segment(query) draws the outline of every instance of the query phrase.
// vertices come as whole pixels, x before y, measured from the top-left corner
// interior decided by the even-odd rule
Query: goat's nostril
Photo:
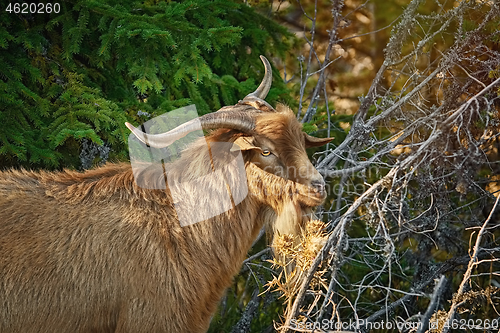
[[[319,180],[315,180],[311,181],[311,186],[317,190],[317,191],[321,193],[325,192],[325,183],[323,179],[317,179]]]

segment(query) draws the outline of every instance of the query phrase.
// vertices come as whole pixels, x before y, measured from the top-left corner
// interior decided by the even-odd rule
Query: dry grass
[[[274,259],[270,261],[280,272],[279,276],[274,276],[272,280],[267,284],[268,288],[279,292],[287,307],[285,312],[285,316],[289,313],[296,295],[299,291],[303,278],[311,266],[313,261],[327,240],[326,224],[319,220],[310,220],[301,231],[301,236],[299,241],[292,235],[286,234],[274,236],[273,245],[275,253]],[[317,289],[321,286],[326,287],[323,276],[327,270],[317,270],[310,284],[310,288]]]

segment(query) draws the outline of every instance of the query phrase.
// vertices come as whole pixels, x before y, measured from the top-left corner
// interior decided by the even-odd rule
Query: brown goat
[[[265,78],[257,90],[235,106],[223,108],[218,112],[200,117],[203,128],[216,129],[206,139],[195,144],[177,163],[186,173],[174,175],[188,179],[201,170],[210,170],[210,156],[202,156],[196,146],[220,142],[235,142],[241,145],[249,191],[249,195],[240,203],[224,213],[204,221],[184,227],[180,226],[169,190],[151,190],[137,186],[130,164],[112,164],[83,173],[67,170],[60,172],[5,171],[0,173],[0,333],[61,332],[105,332],[152,333],[205,332],[222,294],[238,271],[253,241],[266,220],[279,218],[289,207],[312,207],[321,203],[325,197],[323,180],[307,158],[305,148],[326,143],[330,139],[318,139],[307,136],[291,111],[283,106],[274,111],[263,99],[270,87],[270,65],[264,60],[266,67]],[[158,136],[144,135],[131,126],[137,136],[147,140],[151,145],[164,146],[177,137],[185,135],[185,126]],[[199,203],[200,207],[211,203]]]

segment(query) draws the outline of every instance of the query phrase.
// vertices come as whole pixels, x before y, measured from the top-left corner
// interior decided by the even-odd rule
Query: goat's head
[[[323,178],[310,162],[306,152],[306,148],[313,147],[331,141],[331,139],[318,139],[308,135],[302,131],[302,124],[297,121],[296,117],[290,109],[282,105],[278,105],[277,110],[271,113],[266,113],[259,115],[256,119],[256,123],[255,134],[236,139],[236,143],[246,151],[247,159],[266,171],[290,180],[309,186],[314,187],[319,191],[325,195],[324,184]]]
[[[253,163],[265,171],[304,185],[313,187],[326,198],[325,185],[323,178],[310,162],[305,149],[329,143],[334,138],[316,138],[302,132],[302,125],[288,107],[280,105],[275,109],[264,101],[271,86],[272,78],[271,66],[266,58],[261,56],[265,69],[264,79],[255,92],[248,95],[235,106],[227,106],[214,113],[208,114],[183,124],[165,133],[153,135],[149,135],[144,133],[128,123],[126,125],[140,140],[155,148],[163,148],[193,131],[199,129],[200,123],[203,129],[218,129],[208,137],[207,141],[217,141],[234,142],[240,147],[245,161]]]

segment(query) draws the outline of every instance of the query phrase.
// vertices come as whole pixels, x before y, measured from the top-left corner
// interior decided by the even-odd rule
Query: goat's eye
[[[264,152],[263,150],[261,154],[264,156],[268,156],[272,154],[271,153],[269,150],[264,150]]]

